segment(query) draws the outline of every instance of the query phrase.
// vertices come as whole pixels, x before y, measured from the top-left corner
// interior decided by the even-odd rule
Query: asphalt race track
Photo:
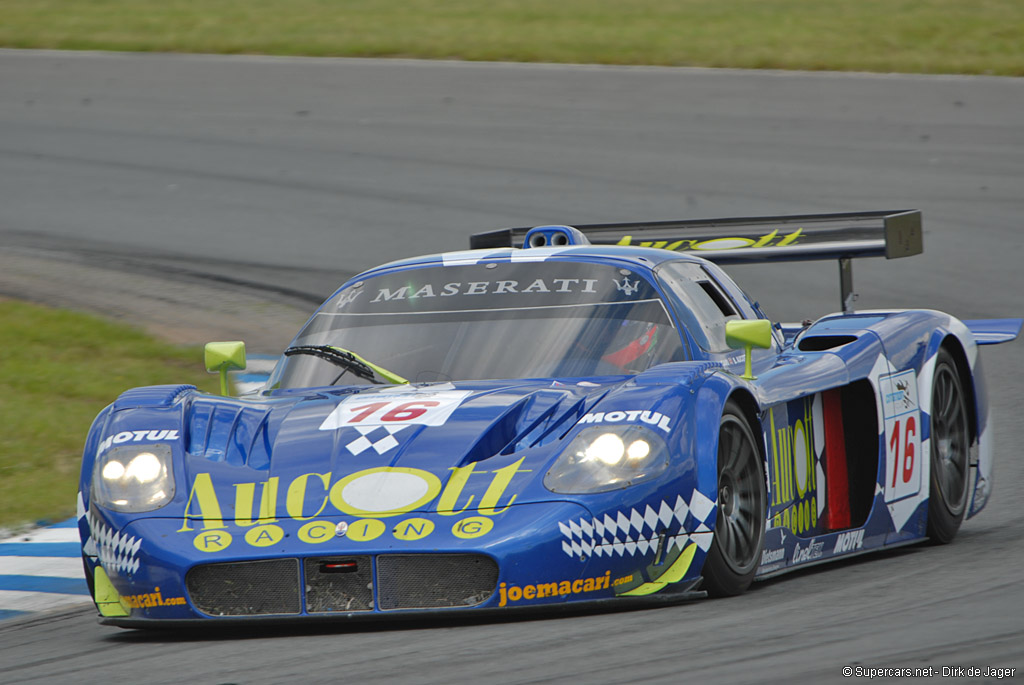
[[[908,260],[860,262],[853,267],[861,307],[931,307],[968,319],[1024,315],[1024,80],[372,61],[105,55],[0,51],[0,252],[38,256],[60,252],[131,273],[216,274],[224,288],[241,283],[307,301],[326,295],[347,274],[392,258],[467,247],[469,233],[511,225],[918,208],[925,213],[925,254]],[[1024,499],[1022,342],[982,350],[998,423],[995,492],[987,509],[965,525],[952,545],[905,548],[756,584],[745,597],[632,611],[477,623],[421,622],[294,632],[150,634],[98,626],[90,609],[0,622],[0,682],[272,683],[287,682],[826,682],[843,680],[842,667],[1011,667],[1024,678]],[[838,308],[837,266],[827,263],[731,270],[772,316],[786,321],[820,316]]]

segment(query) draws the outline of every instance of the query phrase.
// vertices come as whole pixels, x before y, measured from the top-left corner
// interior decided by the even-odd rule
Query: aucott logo
[[[690,251],[715,251],[741,249],[751,249],[775,247],[784,247],[796,244],[803,235],[803,229],[799,228],[795,231],[781,236],[777,229],[763,235],[755,237],[747,237],[739,236],[708,239],[683,239],[672,241],[665,240],[655,241],[642,241],[638,243],[633,243],[633,236],[626,235],[618,241],[617,245],[637,245],[641,247],[651,247],[681,252]]]
[[[108,437],[100,443],[97,450],[97,454],[101,453],[113,445],[130,443],[153,442],[175,440],[179,439],[179,431],[175,429],[164,429],[160,430],[146,429],[144,430],[128,431],[124,431]]]
[[[579,420],[578,424],[602,423],[644,423],[658,428],[667,433],[671,430],[669,417],[658,412],[639,410],[600,412],[586,414]]]

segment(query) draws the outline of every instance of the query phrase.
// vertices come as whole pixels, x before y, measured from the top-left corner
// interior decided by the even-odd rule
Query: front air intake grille
[[[354,557],[334,557],[308,558],[304,560],[306,588],[306,611],[311,613],[371,611],[373,607],[372,565],[370,556],[356,556]]]
[[[186,587],[192,603],[202,612],[214,616],[241,616],[299,614],[301,610],[299,586],[299,563],[297,559],[268,560],[211,564],[196,567],[187,572]]]
[[[411,554],[407,555],[381,555],[377,557],[377,581],[378,605],[380,610],[475,606],[481,604],[493,595],[497,584],[498,570],[496,562],[488,556],[469,554]]]

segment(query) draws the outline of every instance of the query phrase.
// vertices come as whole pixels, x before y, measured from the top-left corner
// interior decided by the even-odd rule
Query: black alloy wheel
[[[767,494],[762,459],[749,423],[738,406],[731,400],[727,403],[720,423],[718,453],[718,504],[716,524],[713,539],[704,568],[704,587],[711,596],[728,596],[740,594],[748,588],[759,565],[765,535]]]
[[[944,544],[950,542],[958,531],[966,510],[970,477],[969,450],[971,442],[967,402],[955,361],[945,348],[941,348],[937,356],[931,390],[930,457],[930,477],[927,534],[932,541]]]

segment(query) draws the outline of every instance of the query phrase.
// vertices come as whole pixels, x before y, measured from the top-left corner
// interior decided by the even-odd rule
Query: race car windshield
[[[583,377],[637,373],[655,364],[684,358],[679,335],[655,289],[641,276],[627,269],[598,264],[550,261],[487,263],[397,271],[356,283],[333,296],[294,340],[290,348],[339,348],[408,382],[557,377]],[[294,354],[284,357],[271,377],[269,387],[283,389],[372,383],[365,373],[350,372],[318,354]]]

